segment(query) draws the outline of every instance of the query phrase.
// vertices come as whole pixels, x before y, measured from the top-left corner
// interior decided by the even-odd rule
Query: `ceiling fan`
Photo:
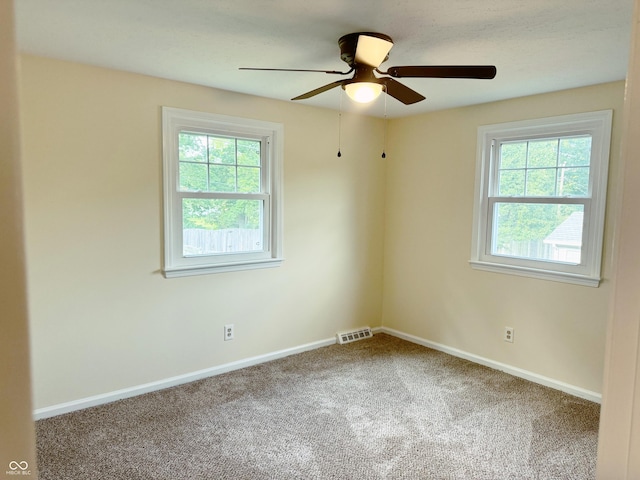
[[[293,98],[292,100],[301,100],[310,98],[340,85],[353,100],[365,103],[372,101],[383,91],[406,105],[424,101],[424,96],[399,82],[393,78],[446,78],[491,79],[496,76],[496,66],[476,66],[466,65],[444,66],[398,66],[390,67],[385,71],[379,70],[379,66],[388,59],[388,54],[394,43],[388,35],[372,32],[358,32],[342,36],[338,42],[341,53],[340,58],[349,65],[350,69],[345,72],[333,70],[320,70],[240,67],[241,70],[316,72],[330,74],[347,75],[354,72],[351,78],[336,81]],[[374,73],[385,76],[380,77]]]

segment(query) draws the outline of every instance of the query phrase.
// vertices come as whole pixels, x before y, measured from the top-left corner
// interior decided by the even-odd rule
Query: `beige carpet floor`
[[[335,345],[169,389],[36,422],[38,458],[41,480],[197,479],[525,479],[594,479],[599,405],[381,333],[372,338],[345,345]]]

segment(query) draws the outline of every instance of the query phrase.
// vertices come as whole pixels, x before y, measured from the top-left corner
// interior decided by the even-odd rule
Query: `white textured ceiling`
[[[255,95],[285,100],[344,77],[319,73],[239,71],[238,67],[258,67],[349,70],[339,57],[338,38],[347,33],[366,31],[386,33],[395,41],[387,62],[380,66],[415,65],[492,64],[499,70],[495,80],[427,79],[398,79],[425,96],[426,100],[408,107],[387,96],[387,115],[393,117],[625,79],[628,61],[633,0],[324,0],[320,1],[286,0],[15,0],[18,47],[24,52],[107,67]],[[340,89],[333,89],[300,103],[335,109],[340,107]],[[384,97],[365,107],[353,104],[344,97],[342,109],[380,116],[384,115]]]

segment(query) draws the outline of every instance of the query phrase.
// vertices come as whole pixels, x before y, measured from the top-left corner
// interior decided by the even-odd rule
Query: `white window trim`
[[[283,263],[283,166],[284,128],[282,124],[162,106],[164,223],[164,264],[162,270],[166,278],[189,276],[241,270],[276,267]],[[262,180],[268,186],[267,195],[257,193],[255,196],[265,200],[264,224],[267,246],[264,252],[193,257],[182,257],[182,199],[185,195],[178,191],[178,134],[183,130],[217,134],[224,134],[234,137],[250,136],[267,140],[266,160]]]
[[[474,201],[472,247],[470,265],[475,269],[537,278],[594,287],[599,287],[602,257],[609,158],[611,137],[612,110],[599,111],[482,126],[478,128],[475,192]],[[592,134],[592,148],[589,185],[591,196],[586,198],[580,197],[579,203],[584,204],[585,227],[581,265],[572,265],[491,255],[490,251],[492,215],[490,211],[489,191],[492,180],[492,147],[503,141],[585,133]]]

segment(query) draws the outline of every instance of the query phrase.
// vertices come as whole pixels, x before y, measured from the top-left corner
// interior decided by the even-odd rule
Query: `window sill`
[[[284,260],[281,258],[248,262],[227,264],[178,267],[168,267],[163,269],[163,274],[165,278],[172,278],[212,274],[225,272],[249,270],[267,268],[273,268],[281,266]]]
[[[478,270],[529,277],[539,279],[580,285],[597,288],[600,284],[601,278],[577,274],[545,270],[519,266],[506,265],[474,260],[469,261],[472,268]]]

